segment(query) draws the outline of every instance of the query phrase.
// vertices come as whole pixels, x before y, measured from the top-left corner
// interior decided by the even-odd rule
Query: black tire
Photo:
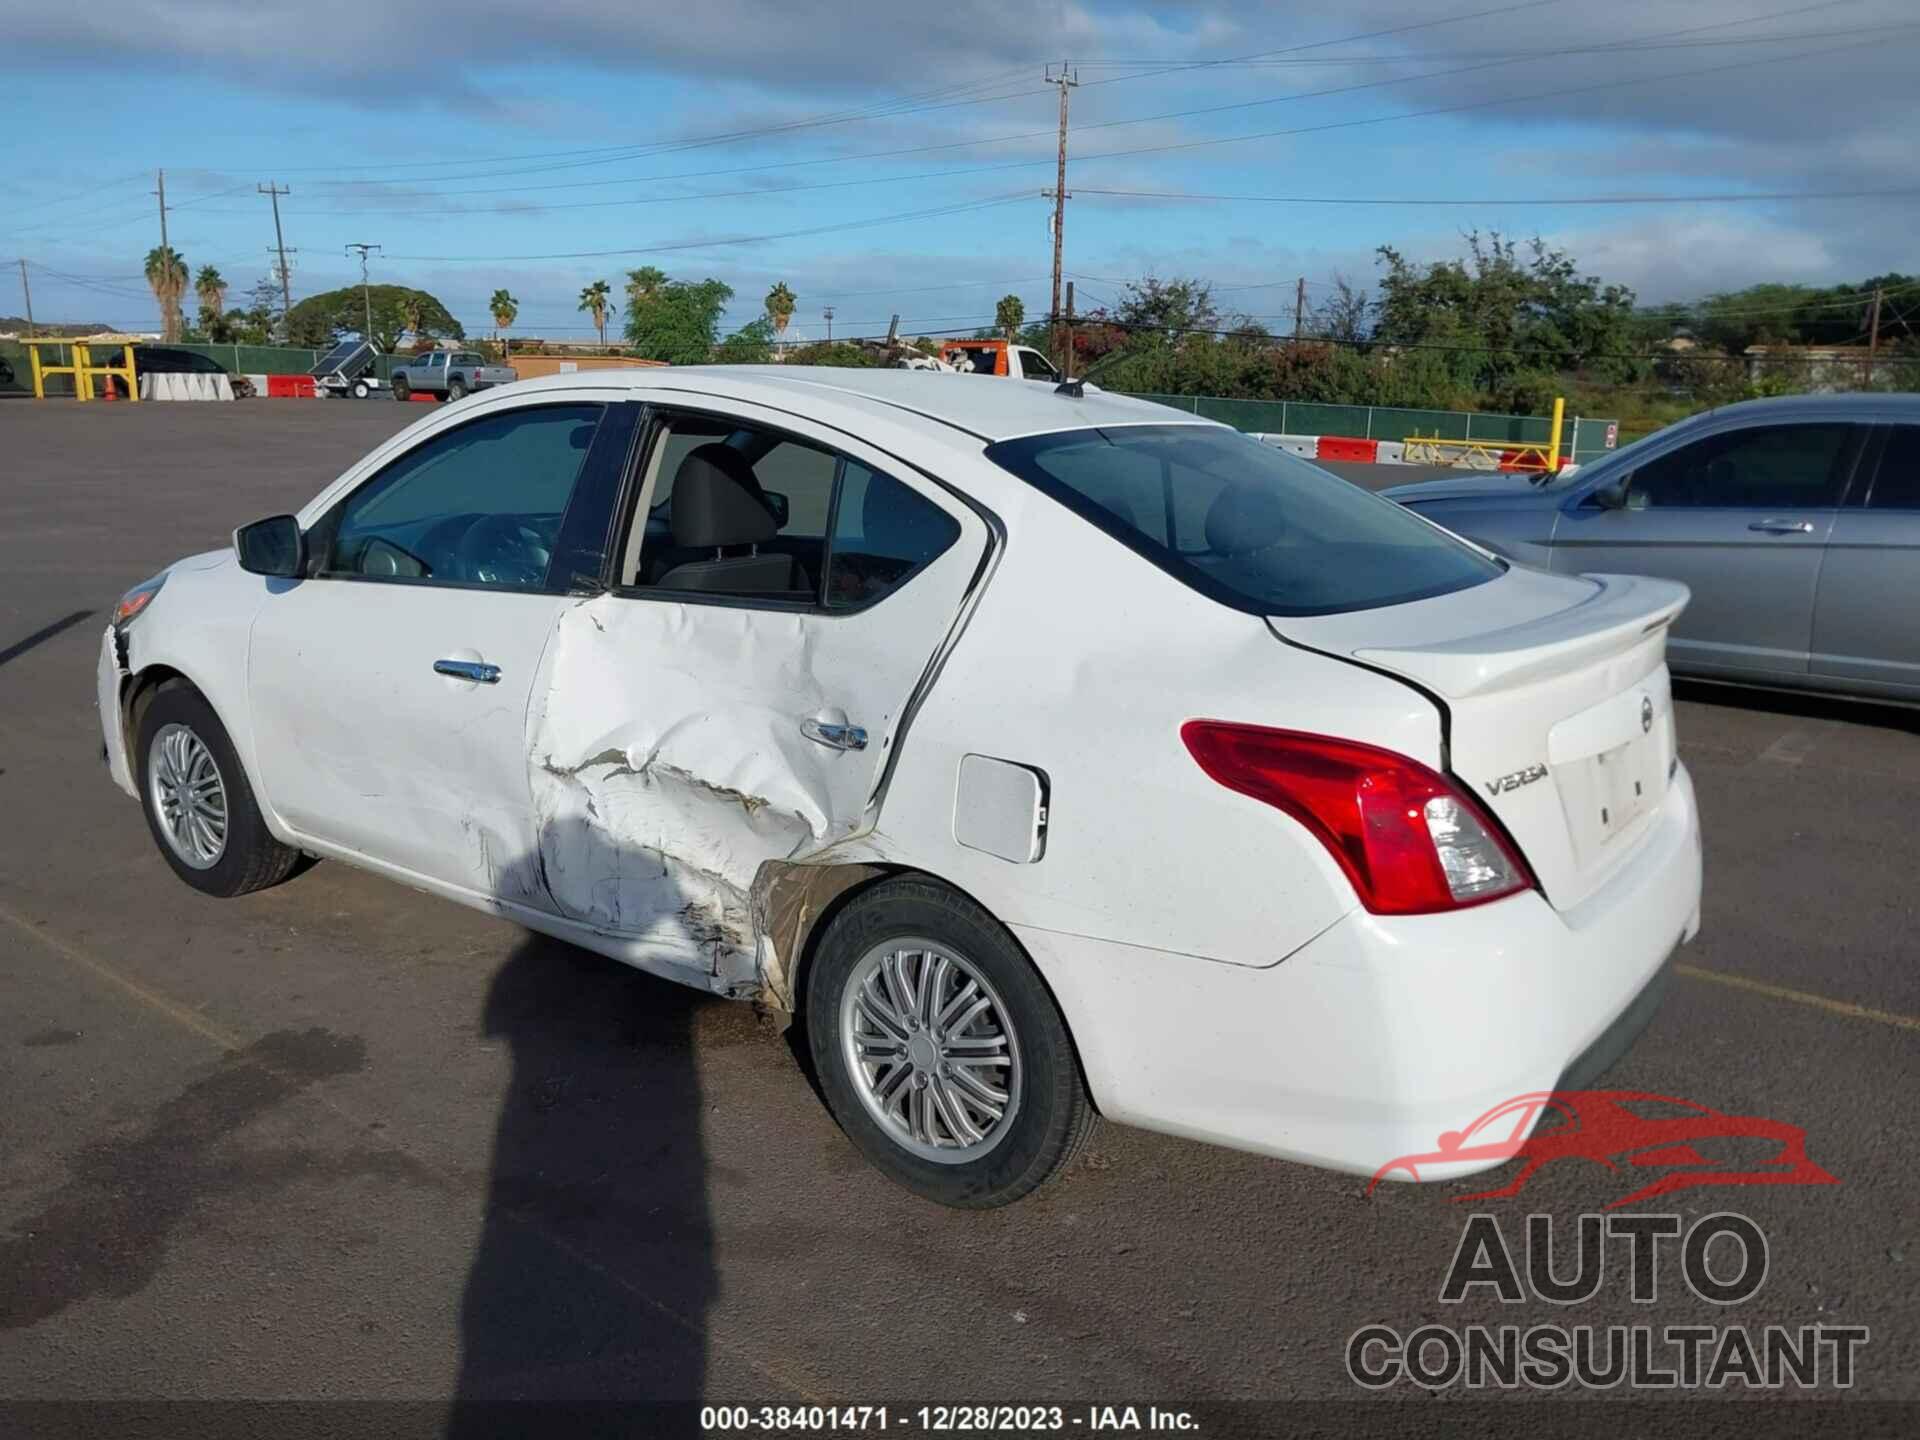
[[[921,1197],[955,1208],[984,1209],[1010,1204],[1030,1193],[1070,1163],[1097,1122],[1062,1015],[1031,963],[1007,931],[977,903],[931,879],[903,877],[873,886],[842,909],[822,936],[807,978],[805,1008],[810,1051],[823,1093],[838,1123],[876,1170]],[[987,980],[1004,1009],[1020,1053],[1023,1081],[1000,1138],[978,1159],[946,1164],[916,1154],[870,1111],[842,1042],[842,1003],[863,959],[888,941],[907,937],[926,938],[962,958]]]
[[[364,380],[355,382],[351,388],[351,397],[357,400],[369,398],[371,392],[369,385]]]
[[[140,717],[133,763],[142,806],[159,853],[185,883],[207,894],[227,899],[271,886],[287,879],[302,859],[299,852],[276,841],[266,826],[234,747],[213,709],[199,692],[185,683],[170,683],[157,692]],[[177,854],[156,811],[150,772],[154,737],[167,725],[184,726],[210,750],[225,792],[226,830],[223,847],[216,861],[201,869],[187,863]]]
[[[407,381],[403,378],[395,377],[391,383],[392,397],[397,401],[404,402],[410,399],[410,388]]]
[[[463,381],[457,378],[453,378],[448,381],[447,390],[447,399],[452,402],[465,398],[468,392],[467,387]]]

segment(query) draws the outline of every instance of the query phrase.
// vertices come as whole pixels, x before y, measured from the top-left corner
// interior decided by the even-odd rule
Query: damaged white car
[[[560,376],[490,392],[435,412],[355,465],[301,511],[241,527],[230,550],[184,559],[123,598],[99,654],[99,709],[112,778],[141,801],[162,856],[189,885],[229,897],[287,878],[302,853],[351,862],[676,980],[800,1017],[837,1120],[880,1170],[924,1196],[968,1207],[1013,1201],[1065,1165],[1096,1115],[1365,1175],[1512,1096],[1579,1081],[1628,1043],[1657,1001],[1671,951],[1698,928],[1701,864],[1693,789],[1677,758],[1663,646],[1687,592],[1654,579],[1557,576],[1509,565],[1383,500],[1220,426],[1108,394],[905,372],[726,368]],[[1421,1169],[1442,1179],[1490,1161]]]

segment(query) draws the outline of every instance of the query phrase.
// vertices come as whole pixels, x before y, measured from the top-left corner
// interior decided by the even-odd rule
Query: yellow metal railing
[[[1553,407],[1549,439],[1543,443],[1445,439],[1438,437],[1422,437],[1417,431],[1404,442],[1403,456],[1407,462],[1450,465],[1464,461],[1469,468],[1497,469],[1504,463],[1515,469],[1554,474],[1562,468],[1561,441],[1564,418],[1564,397],[1556,397]]]
[[[90,341],[35,337],[19,341],[28,349],[34,397],[40,400],[46,398],[45,381],[48,376],[69,375],[73,378],[76,399],[84,402],[94,399],[93,381],[96,376],[107,377],[109,385],[115,377],[124,380],[128,398],[136,402],[139,398],[135,359],[135,342],[110,341],[105,344],[119,347],[122,356],[120,364],[93,361]],[[60,365],[48,364],[40,358],[42,346],[63,346],[71,349],[71,363]]]

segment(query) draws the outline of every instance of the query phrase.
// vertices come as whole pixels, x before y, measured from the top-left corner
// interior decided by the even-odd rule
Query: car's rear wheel
[[[300,860],[299,852],[278,842],[267,828],[228,734],[203,696],[187,684],[175,683],[163,687],[145,708],[138,727],[136,756],[141,804],[161,854],[181,880],[209,895],[232,897],[279,883],[290,875]]]
[[[447,398],[451,401],[456,401],[465,397],[468,392],[467,386],[459,378],[449,379],[447,390]]]
[[[810,1050],[827,1100],[842,1128],[877,1169],[905,1188],[944,1205],[976,1209],[1008,1204],[1031,1192],[1069,1162],[1090,1133],[1095,1118],[1063,1019],[1031,963],[1003,927],[973,901],[930,879],[903,878],[884,882],[856,898],[828,925],[808,977],[806,1004]]]
[[[391,383],[393,398],[397,401],[407,401],[410,397],[410,388],[407,381],[403,378],[396,376]]]

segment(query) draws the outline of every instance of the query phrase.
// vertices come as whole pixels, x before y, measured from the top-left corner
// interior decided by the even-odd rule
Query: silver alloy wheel
[[[972,1162],[992,1151],[1007,1135],[1020,1105],[1023,1081],[1021,1047],[1006,1006],[985,975],[963,956],[931,939],[908,937],[888,941],[869,950],[854,967],[840,1002],[839,1034],[849,1072],[865,1108],[894,1142],[921,1158],[948,1165]]]
[[[217,864],[225,850],[228,826],[227,797],[223,778],[211,750],[191,728],[179,723],[166,723],[155,733],[148,754],[148,784],[151,803],[169,847],[182,862],[195,870],[206,870]]]

